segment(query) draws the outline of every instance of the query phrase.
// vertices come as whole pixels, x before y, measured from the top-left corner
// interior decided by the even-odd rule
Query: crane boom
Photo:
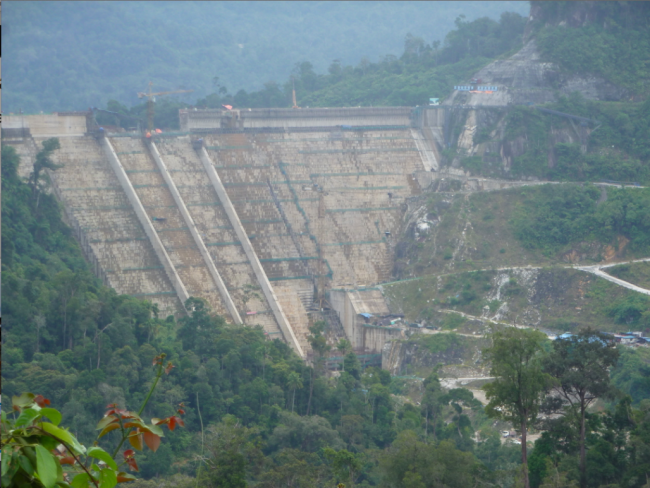
[[[138,98],[143,98],[147,97],[147,107],[148,129],[150,132],[153,128],[154,109],[153,102],[153,97],[171,94],[182,93],[190,93],[195,90],[177,90],[160,92],[152,93],[151,88],[153,83],[149,82],[149,92],[138,92],[137,94]]]

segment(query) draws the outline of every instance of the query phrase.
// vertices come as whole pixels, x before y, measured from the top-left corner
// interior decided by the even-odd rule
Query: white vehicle
[[[509,437],[509,431],[502,431],[502,437],[505,438]]]

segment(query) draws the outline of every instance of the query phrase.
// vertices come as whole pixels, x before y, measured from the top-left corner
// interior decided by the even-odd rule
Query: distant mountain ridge
[[[258,90],[268,81],[284,81],[298,62],[308,61],[321,73],[336,58],[343,64],[358,63],[364,56],[373,61],[381,55],[400,55],[407,32],[428,40],[441,40],[454,26],[454,19],[464,12],[469,20],[482,16],[497,18],[505,9],[527,15],[528,3],[520,2],[236,2],[12,2],[5,5],[2,39],[5,49],[5,77],[4,110],[29,112],[85,109],[89,106],[104,106],[111,98],[128,105],[137,104],[136,92],[144,90],[150,80],[158,91],[188,88],[196,92],[178,99],[188,103],[225,86],[234,93],[239,89]],[[217,75],[220,86],[212,84]]]

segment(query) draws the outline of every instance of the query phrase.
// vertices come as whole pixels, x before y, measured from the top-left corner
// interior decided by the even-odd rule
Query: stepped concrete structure
[[[380,315],[389,312],[380,294],[373,286],[391,279],[393,244],[409,197],[419,194],[437,175],[440,145],[444,138],[445,108],[384,107],[380,108],[209,110],[180,110],[181,132],[157,134],[149,140],[136,133],[103,133],[86,112],[26,116],[6,115],[3,121],[3,143],[14,145],[21,157],[20,175],[27,178],[43,140],[58,136],[62,147],[53,156],[62,167],[51,173],[52,188],[64,206],[66,217],[98,277],[118,292],[152,300],[163,314],[183,315],[188,297],[202,298],[213,311],[232,323],[262,327],[269,338],[283,339],[306,360],[312,354],[308,338],[313,316],[331,318],[338,335],[345,334],[356,350],[369,354],[380,353],[385,341],[404,334],[399,327],[370,327],[360,319],[360,313]]]

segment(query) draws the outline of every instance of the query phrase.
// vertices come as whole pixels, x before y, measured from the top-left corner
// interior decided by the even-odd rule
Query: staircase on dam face
[[[105,275],[110,286],[120,294],[127,294],[150,300],[158,305],[161,316],[181,313],[182,306],[113,171],[106,161],[102,148],[93,137],[61,137],[60,141],[61,149],[53,153],[53,161],[64,166],[51,173],[56,192],[66,209],[66,213],[85,236]],[[38,138],[35,142],[40,148],[42,140]]]
[[[220,296],[215,283],[169,189],[143,141],[139,139],[112,137],[110,141],[144,209],[181,280],[190,296],[203,298],[213,311],[225,317],[231,317]]]
[[[192,147],[189,138],[167,138],[157,141],[156,145],[179,192],[242,318],[247,325],[261,325],[271,338],[277,338],[281,333],[270,307],[259,287],[253,270],[234,231],[196,152]]]

